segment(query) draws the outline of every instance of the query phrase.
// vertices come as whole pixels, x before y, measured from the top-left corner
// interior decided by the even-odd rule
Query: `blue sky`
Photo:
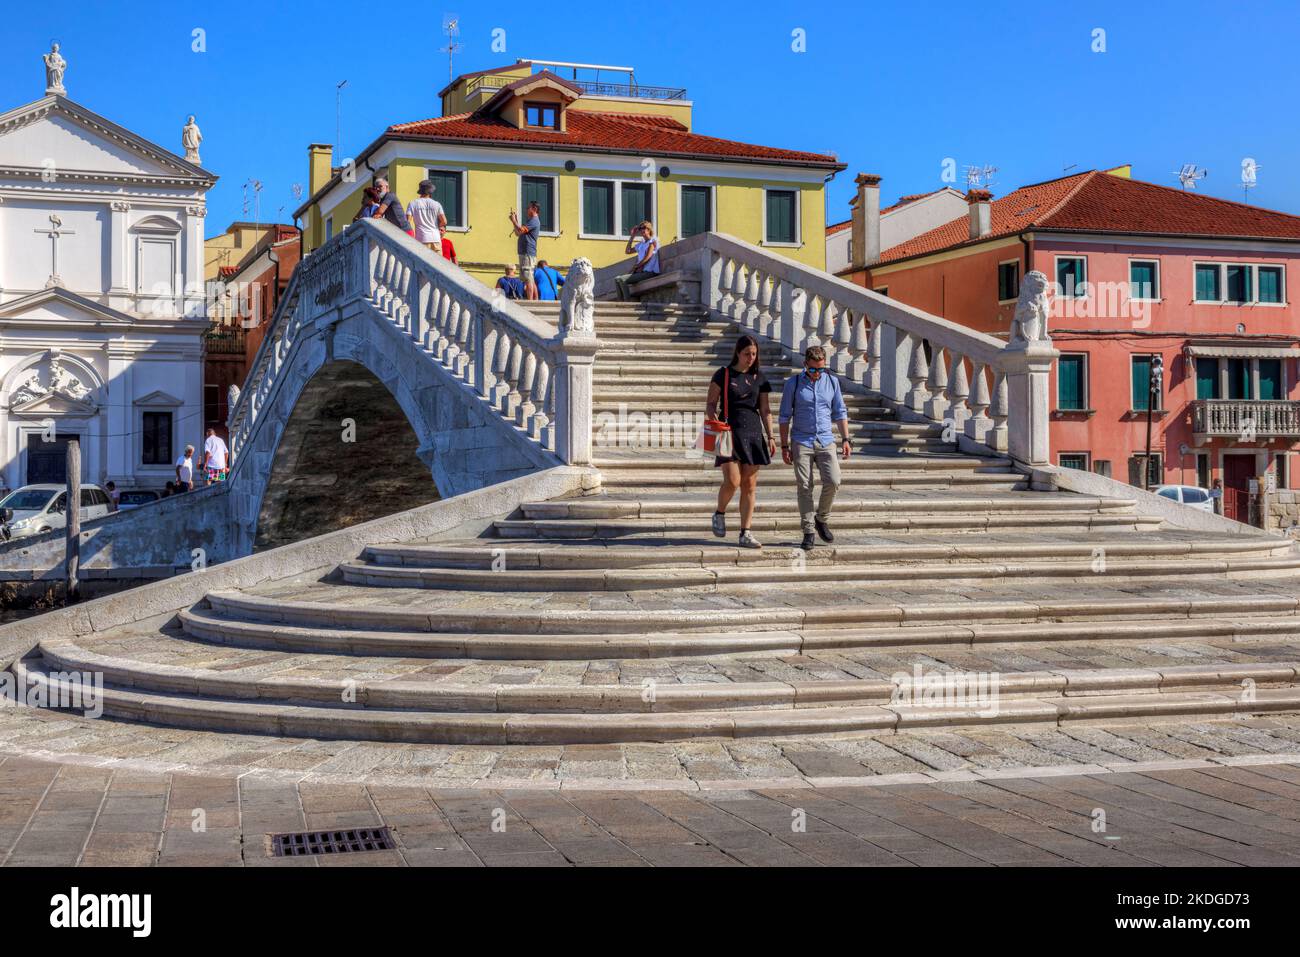
[[[479,2],[348,4],[334,2],[117,3],[60,1],[10,11],[0,43],[0,107],[8,109],[43,95],[41,55],[56,38],[70,64],[66,80],[70,97],[176,152],[185,115],[195,113],[204,135],[203,164],[222,178],[209,195],[209,235],[244,215],[242,186],[250,177],[262,180],[261,219],[287,218],[296,205],[292,185],[306,182],[307,143],[335,140],[335,83],[348,79],[343,101],[343,152],[354,155],[389,123],[436,116],[448,69],[440,23],[443,12],[462,15],[457,73],[530,57],[633,65],[642,83],[687,87],[698,132],[783,147],[836,152],[850,167],[829,186],[829,220],[846,219],[854,172],[881,173],[884,200],[939,187],[944,160],[995,167],[994,194],[1076,170],[1132,163],[1136,177],[1174,186],[1177,167],[1193,161],[1211,171],[1199,188],[1208,194],[1241,201],[1240,167],[1246,156],[1260,164],[1251,203],[1300,214],[1300,125],[1295,124],[1297,2],[1013,2],[799,3],[770,0],[578,4]],[[492,30],[505,30],[506,52],[491,52]],[[193,52],[195,29],[205,30],[206,52]],[[806,51],[792,50],[794,30],[804,30]],[[1105,52],[1092,52],[1097,29],[1104,30]]]

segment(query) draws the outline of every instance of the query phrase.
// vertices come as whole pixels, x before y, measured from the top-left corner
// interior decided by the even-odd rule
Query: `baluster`
[[[745,299],[745,294],[748,287],[748,274],[753,272],[751,268],[737,261],[733,277],[731,306],[728,317],[738,322],[741,320],[746,306]]]
[[[371,298],[377,309],[382,302],[385,290],[383,283],[384,272],[390,255],[387,249],[381,246],[377,250],[374,259],[374,267],[371,279]]]
[[[925,385],[928,376],[929,368],[924,349],[924,339],[912,333],[905,333],[905,339],[910,349],[907,377],[910,383],[910,387],[904,397],[905,406],[914,411],[923,412],[928,395]]]
[[[944,422],[948,415],[950,400],[946,393],[948,381],[948,373],[945,361],[944,349],[933,343],[933,350],[927,382],[927,389],[929,396],[925,404],[925,414],[933,420]]]
[[[502,411],[506,418],[513,418],[522,398],[520,392],[519,386],[524,357],[522,345],[517,338],[511,346],[505,377],[509,386],[509,390],[505,398]]]
[[[762,278],[760,285],[754,329],[762,336],[772,338],[772,327],[775,321],[773,311],[773,298],[776,293],[776,284],[777,280],[765,274]]]
[[[733,285],[737,268],[736,260],[729,256],[724,258],[719,281],[719,290],[721,294],[716,310],[723,315],[729,315],[735,301],[733,294]]]
[[[496,322],[492,320],[490,311],[485,306],[481,319],[483,323],[483,332],[481,340],[481,380],[475,384],[480,395],[490,398],[496,381],[495,364],[495,357],[498,339],[500,335]]]
[[[749,330],[757,331],[760,314],[759,303],[761,288],[765,281],[765,276],[757,269],[750,267],[748,281],[746,285],[744,307],[739,321]]]
[[[551,438],[549,433],[551,418],[552,386],[552,371],[550,361],[544,354],[537,357],[537,367],[532,390],[533,405],[535,410],[528,427],[529,435],[547,448],[551,448]]]
[[[515,411],[515,424],[526,430],[530,430],[530,421],[537,408],[533,400],[533,391],[535,386],[537,367],[537,362],[535,350],[531,346],[524,356],[518,384],[518,390],[521,400],[519,405]]]
[[[852,343],[852,325],[855,317],[850,309],[846,308],[839,313],[833,334],[833,341],[835,345],[835,351],[833,360],[831,364],[832,371],[839,375],[845,375],[848,371],[851,360],[850,347]]]
[[[867,366],[864,384],[868,389],[878,393],[881,389],[882,377],[882,342],[883,332],[886,324],[882,321],[874,321],[871,325],[868,337],[867,358]]]
[[[1009,413],[1009,390],[1005,373],[998,371],[996,375],[990,414],[993,424],[986,443],[993,451],[1004,452],[1008,449],[1008,430],[1007,421]]]
[[[467,305],[461,304],[458,312],[457,323],[454,330],[455,341],[459,351],[456,357],[454,369],[457,376],[467,380],[471,377],[472,359],[469,348],[473,319],[473,310]]]
[[[492,401],[493,407],[500,411],[504,412],[507,397],[510,392],[510,384],[508,380],[509,366],[509,360],[512,349],[511,335],[508,326],[502,324],[498,332],[495,358],[492,366],[495,380],[492,389]]]
[[[851,360],[848,373],[852,381],[861,383],[865,378],[869,367],[868,351],[869,353],[870,336],[867,316],[863,314],[855,317],[852,339],[850,344]]]
[[[988,384],[989,367],[983,363],[974,364],[973,388],[969,398],[971,414],[964,424],[964,432],[967,437],[975,442],[984,444],[992,424],[987,414],[990,403],[990,392]]]
[[[826,351],[828,359],[833,358],[834,348],[833,337],[840,313],[840,307],[832,301],[827,301],[824,305],[821,315],[819,325],[816,331],[817,341]]]
[[[949,401],[949,406],[945,418],[945,430],[950,420],[953,438],[964,434],[965,424],[971,414],[967,404],[970,391],[967,375],[965,357],[953,352],[946,389]]]

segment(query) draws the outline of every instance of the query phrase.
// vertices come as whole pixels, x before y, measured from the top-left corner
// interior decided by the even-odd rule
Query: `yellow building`
[[[441,117],[391,125],[354,160],[336,164],[329,145],[310,146],[309,198],[294,214],[302,223],[308,252],[350,224],[361,205],[361,190],[384,172],[403,204],[416,197],[419,181],[430,179],[448,218],[448,232],[461,266],[491,285],[507,263],[516,262],[516,240],[507,217],[535,198],[542,207],[538,257],[562,268],[577,256],[587,257],[598,267],[623,259],[628,232],[640,220],[651,219],[663,244],[710,229],[728,233],[820,269],[825,267],[825,183],[845,166],[833,156],[754,145],[701,135],[691,130],[691,105],[683,90],[639,85],[631,68],[521,60],[511,66],[461,75],[441,91]],[[616,72],[618,82],[600,76]]]
[[[242,221],[231,222],[224,233],[204,240],[204,281],[216,280],[222,267],[232,268],[239,264],[252,248],[277,229],[276,224],[258,224]]]

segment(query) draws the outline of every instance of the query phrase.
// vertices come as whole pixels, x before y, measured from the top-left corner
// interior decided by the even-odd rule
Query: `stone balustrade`
[[[531,440],[565,464],[588,465],[591,453],[591,369],[596,349],[595,337],[561,333],[512,301],[500,295],[383,221],[356,222],[300,263],[273,319],[229,419],[233,480],[237,478],[261,416],[292,363],[295,351],[303,342],[328,333],[347,314],[369,307],[374,317],[392,323],[428,361],[459,382]]]
[[[948,436],[966,450],[1002,453],[1025,465],[1049,464],[1049,371],[1057,355],[1046,335],[1045,310],[1042,328],[1024,337],[1016,329],[1008,342],[924,312],[724,234],[710,233],[664,247],[664,258],[679,266],[694,257],[701,277],[701,295],[708,306],[761,337],[776,341],[797,355],[813,344],[823,345],[833,372],[894,402],[904,418],[942,423]]]
[[[1193,432],[1208,437],[1233,437],[1246,442],[1254,441],[1254,437],[1300,437],[1300,402],[1287,400],[1258,400],[1207,399],[1196,401],[1193,406]]]

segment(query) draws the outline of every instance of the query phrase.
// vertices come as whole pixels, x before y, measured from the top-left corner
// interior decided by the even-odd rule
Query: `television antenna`
[[[260,224],[260,194],[263,188],[262,181],[250,177],[243,185],[243,212],[246,217],[249,213],[250,202],[249,193],[250,186],[253,192],[252,203],[254,211],[254,217],[253,221],[255,225]]]
[[[980,166],[965,166],[965,177],[968,190],[987,188],[992,185],[992,174],[997,172],[999,168],[990,165]]]
[[[1183,190],[1195,190],[1196,186],[1196,182],[1208,176],[1208,170],[1203,169],[1195,164],[1185,164],[1175,174],[1178,178],[1182,186]]]
[[[443,18],[442,29],[447,38],[447,46],[439,50],[448,54],[449,82],[454,80],[454,71],[453,64],[454,54],[461,50],[462,46],[458,41],[460,33],[458,14],[445,14]]]
[[[347,85],[349,80],[345,79],[336,84],[336,132],[335,149],[339,152],[335,155],[342,156],[341,121],[341,96],[343,88]]]
[[[1249,202],[1249,190],[1257,186],[1257,172],[1261,168],[1254,159],[1248,157],[1242,161],[1241,175],[1243,192],[1243,202]]]

